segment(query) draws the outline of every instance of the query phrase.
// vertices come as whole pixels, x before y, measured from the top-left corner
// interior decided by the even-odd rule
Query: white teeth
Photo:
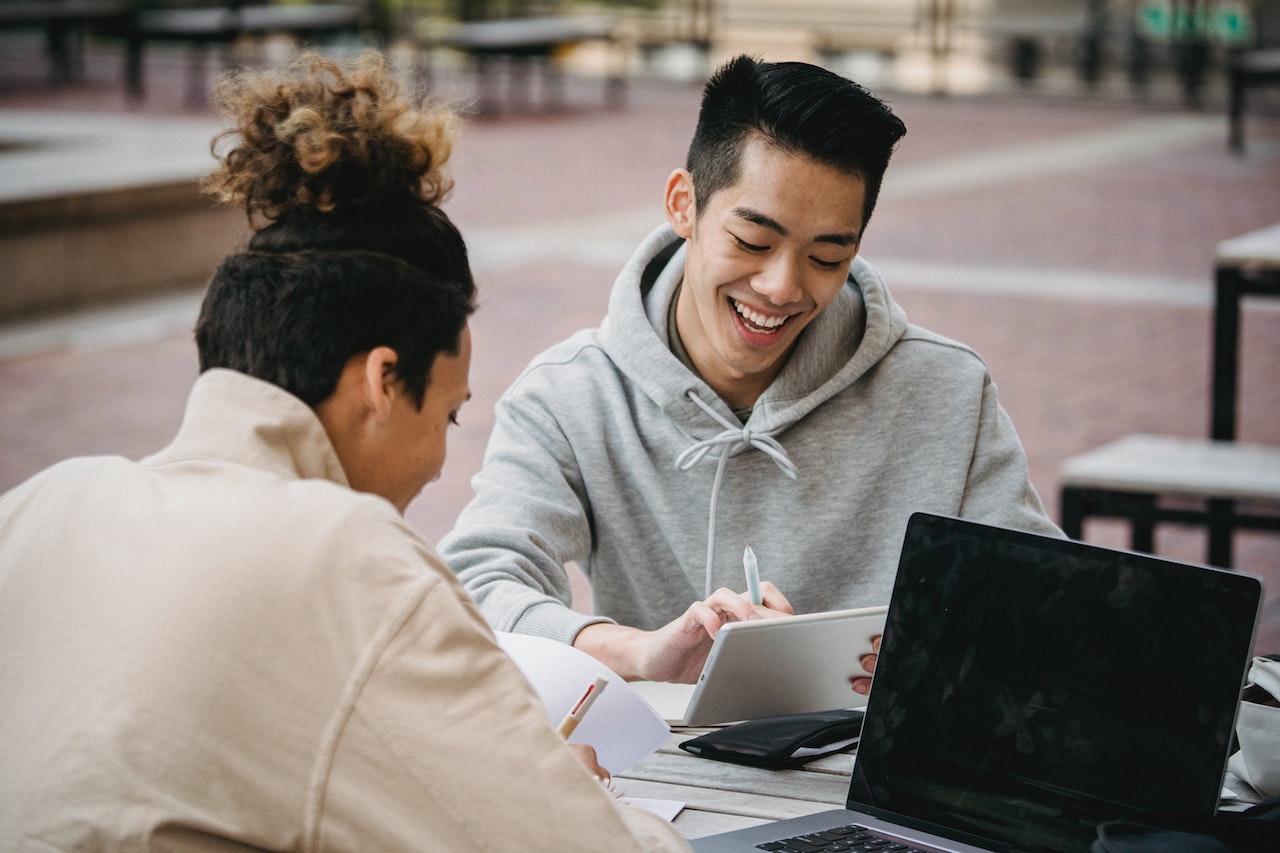
[[[773,329],[783,324],[789,318],[785,317],[767,317],[754,311],[734,298],[732,302],[739,314],[753,325],[759,328],[768,329]]]

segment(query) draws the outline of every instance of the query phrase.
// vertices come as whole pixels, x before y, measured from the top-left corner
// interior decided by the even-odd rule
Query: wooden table
[[[676,728],[664,746],[616,778],[617,786],[628,796],[683,801],[687,805],[672,823],[687,839],[754,826],[774,820],[801,816],[845,806],[854,761],[852,751],[814,760],[800,769],[772,771],[704,759],[679,749],[677,744],[709,730]],[[1219,802],[1219,810],[1238,811],[1259,800],[1259,796],[1228,771],[1224,784],[1224,799]]]
[[[844,806],[852,772],[853,755],[844,753],[815,760],[797,770],[765,770],[701,758],[679,749],[677,744],[709,730],[678,728],[659,750],[617,777],[617,785],[629,796],[684,801],[685,809],[674,819],[674,825],[687,839],[757,825],[773,820],[795,817]]]

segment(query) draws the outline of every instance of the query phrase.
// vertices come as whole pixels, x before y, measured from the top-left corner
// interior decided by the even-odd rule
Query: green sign
[[[1164,41],[1191,36],[1202,36],[1214,42],[1227,46],[1238,46],[1250,43],[1253,38],[1253,27],[1249,8],[1240,0],[1203,0],[1199,2],[1179,2],[1175,0],[1142,0],[1135,11],[1139,34],[1158,41]]]
[[[1230,46],[1239,46],[1251,43],[1254,37],[1252,21],[1248,7],[1243,2],[1227,2],[1220,0],[1211,11],[1209,24],[1211,37],[1219,43]]]
[[[1173,11],[1169,0],[1144,0],[1139,4],[1136,14],[1139,31],[1145,36],[1160,40],[1165,40],[1169,38],[1172,32],[1172,25]]]

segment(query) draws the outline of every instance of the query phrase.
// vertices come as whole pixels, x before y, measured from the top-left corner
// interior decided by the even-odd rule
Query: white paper
[[[680,801],[644,798],[636,798],[623,796],[620,801],[629,806],[653,813],[669,822],[673,820],[686,805],[685,801]]]
[[[670,728],[661,716],[618,675],[587,654],[566,644],[543,638],[497,631],[498,642],[521,670],[539,695],[551,726],[556,727],[598,675],[604,676],[609,683],[580,722],[568,741],[589,744],[596,750],[598,763],[613,775],[619,774],[659,748],[670,736]]]
[[[683,725],[684,715],[693,694],[695,685],[682,683],[639,681],[630,686],[670,725]]]

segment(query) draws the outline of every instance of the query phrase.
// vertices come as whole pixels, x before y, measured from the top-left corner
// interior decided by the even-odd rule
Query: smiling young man
[[[719,69],[706,88],[686,167],[671,174],[664,193],[667,224],[646,238],[616,282],[601,329],[581,332],[537,357],[502,398],[476,494],[440,550],[494,627],[572,642],[628,678],[693,681],[716,631],[725,621],[887,603],[907,518],[918,509],[1055,533],[1029,480],[1023,451],[984,364],[969,348],[910,325],[876,271],[858,256],[886,166],[906,128],[886,105],[852,82],[815,66],[739,58]],[[742,553],[748,543],[758,556],[765,604],[753,607],[743,596]],[[594,614],[571,610],[567,563],[580,565],[592,584]]]

